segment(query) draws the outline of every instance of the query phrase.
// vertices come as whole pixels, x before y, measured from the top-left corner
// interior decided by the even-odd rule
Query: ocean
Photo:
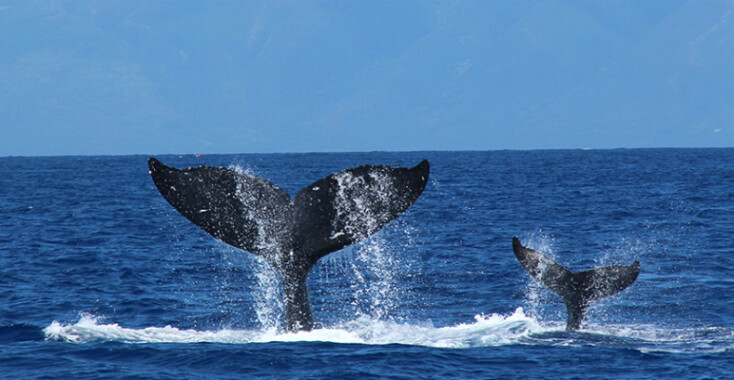
[[[411,167],[428,158],[432,166],[426,191],[410,209],[372,237],[320,259],[308,278],[317,329],[309,332],[285,332],[279,277],[261,258],[218,241],[180,215],[158,192],[149,175],[146,156],[0,157],[0,373],[2,378],[97,379],[383,378],[387,379],[494,378],[734,378],[734,149],[621,149],[458,152],[404,152],[196,155],[158,155],[162,163],[179,168],[204,165],[235,167],[268,180],[293,194],[326,175],[367,163]],[[529,276],[512,253],[513,236],[576,272],[600,266],[642,263],[638,279],[626,290],[592,304],[582,330],[565,332],[566,310],[560,298]]]

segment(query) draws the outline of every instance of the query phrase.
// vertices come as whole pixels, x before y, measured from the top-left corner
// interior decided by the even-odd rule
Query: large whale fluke
[[[516,257],[529,273],[552,291],[560,296],[566,305],[568,314],[566,330],[578,330],[583,320],[585,310],[592,302],[615,294],[625,289],[637,279],[640,269],[639,260],[628,266],[607,266],[580,272],[572,272],[541,253],[523,246],[517,237],[513,237],[513,249]]]
[[[282,277],[286,326],[289,331],[313,329],[313,317],[306,284],[308,272],[320,258],[365,238],[378,231],[410,207],[418,198],[426,186],[429,172],[429,163],[425,160],[412,168],[367,165],[349,169],[327,176],[300,190],[292,200],[287,192],[264,179],[235,169],[206,166],[183,169],[172,168],[151,157],[148,161],[151,175],[156,186],[165,199],[185,217],[211,235],[229,244],[265,258]]]

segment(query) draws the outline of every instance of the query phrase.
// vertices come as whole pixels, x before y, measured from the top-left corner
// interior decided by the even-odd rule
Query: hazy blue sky
[[[734,0],[470,1],[6,1],[0,0],[0,156],[32,155],[293,152],[329,151],[480,150],[498,149],[734,146]]]

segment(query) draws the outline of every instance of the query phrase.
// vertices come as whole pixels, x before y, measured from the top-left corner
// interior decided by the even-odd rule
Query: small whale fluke
[[[515,255],[522,265],[532,276],[561,297],[566,305],[568,314],[566,330],[578,330],[583,320],[585,310],[592,302],[615,294],[625,289],[637,279],[640,269],[639,260],[628,266],[607,266],[580,272],[572,272],[541,253],[523,246],[517,237],[513,237],[513,248]]]
[[[204,166],[184,169],[168,167],[153,157],[148,162],[153,181],[164,198],[185,217],[211,235],[233,246],[263,257],[276,269],[283,281],[284,302],[286,329],[290,331],[311,330],[314,324],[306,283],[307,274],[320,258],[368,237],[382,228],[410,207],[419,198],[427,183],[430,164],[425,160],[412,168],[367,165],[345,170],[325,177],[300,190],[292,200],[287,192],[262,178],[229,168]]]

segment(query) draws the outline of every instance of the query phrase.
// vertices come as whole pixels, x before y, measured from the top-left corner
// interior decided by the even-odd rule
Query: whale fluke
[[[226,243],[264,257],[282,277],[286,326],[289,331],[313,329],[313,317],[306,284],[307,273],[321,257],[364,239],[381,229],[415,203],[427,184],[430,165],[426,159],[412,168],[367,165],[349,169],[327,176],[300,190],[292,200],[287,192],[262,178],[229,168],[205,166],[183,169],[172,168],[151,157],[148,161],[150,173],[156,186],[165,199],[179,212],[200,228]]]
[[[640,269],[639,261],[634,261],[630,266],[607,266],[580,272],[572,272],[541,253],[523,246],[517,237],[513,237],[513,249],[516,257],[529,273],[552,291],[560,296],[566,305],[568,314],[566,330],[578,330],[583,321],[585,310],[592,302],[615,294],[625,289],[637,279]]]

